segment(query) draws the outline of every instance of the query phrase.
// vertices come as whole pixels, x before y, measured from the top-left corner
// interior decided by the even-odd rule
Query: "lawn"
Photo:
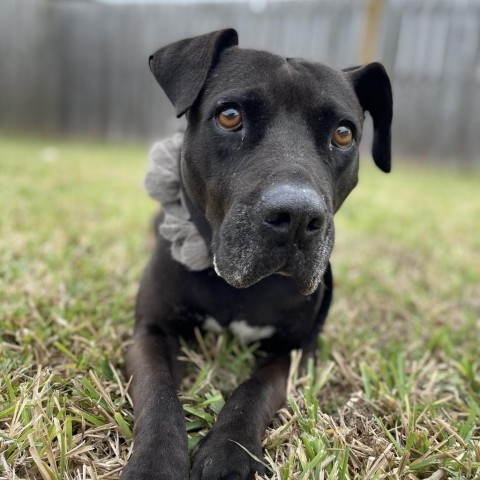
[[[335,303],[319,345],[319,365],[310,365],[307,374],[292,368],[288,399],[263,440],[269,479],[480,479],[480,172],[460,172],[447,168],[395,165],[392,175],[381,174],[367,157],[362,162],[360,184],[336,217],[337,237],[333,263],[336,285]],[[52,142],[0,136],[0,479],[116,479],[132,448],[133,417],[123,359],[133,325],[133,303],[141,272],[152,244],[150,220],[157,206],[141,188],[148,150],[144,147]],[[181,393],[192,449],[208,430],[229,393],[246,376],[252,364],[251,348],[244,348],[227,334],[200,338],[200,346],[185,345],[182,354],[188,369]]]

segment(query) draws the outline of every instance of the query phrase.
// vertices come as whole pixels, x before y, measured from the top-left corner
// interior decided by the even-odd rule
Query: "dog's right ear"
[[[391,171],[391,136],[392,114],[393,105],[391,84],[384,67],[378,61],[364,66],[348,68],[344,70],[354,89],[360,103],[364,111],[369,111],[373,119],[374,133],[372,151],[372,155],[376,165],[383,171],[387,173]]]
[[[225,49],[238,44],[238,33],[233,29],[226,29],[204,35],[186,39],[165,46],[150,56],[149,61],[150,69],[158,82],[176,109],[177,117],[182,116],[194,103],[203,87],[211,68],[217,60],[220,53]]]

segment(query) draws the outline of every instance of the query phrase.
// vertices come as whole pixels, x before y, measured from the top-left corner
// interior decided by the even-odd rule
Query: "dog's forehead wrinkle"
[[[292,59],[286,58],[284,63],[281,68],[282,71],[286,72],[287,75],[292,79],[299,75],[300,73],[298,68],[295,68],[295,66],[293,63]]]
[[[249,87],[266,89],[271,92],[276,92],[275,96],[280,100],[283,96],[295,93],[299,94],[306,89],[313,87],[318,90],[317,78],[309,74],[301,63],[267,52],[246,49],[234,48],[225,52],[207,80],[207,88],[224,89],[245,88]],[[307,73],[310,78],[305,78],[305,73]]]

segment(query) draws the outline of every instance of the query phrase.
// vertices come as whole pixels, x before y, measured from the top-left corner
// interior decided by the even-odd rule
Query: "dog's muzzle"
[[[310,295],[317,288],[327,267],[333,244],[334,231],[332,218],[322,197],[314,189],[288,184],[273,185],[262,194],[255,207],[240,205],[232,208],[225,218],[218,236],[214,236],[213,248],[215,269],[218,274],[234,287],[245,288],[272,274],[280,274],[290,277],[296,282],[301,293]]]

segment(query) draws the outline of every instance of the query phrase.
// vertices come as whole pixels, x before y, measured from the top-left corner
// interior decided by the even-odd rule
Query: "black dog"
[[[333,216],[357,182],[358,163],[364,111],[369,111],[374,121],[373,159],[381,171],[390,171],[390,131],[392,116],[392,96],[389,78],[379,63],[339,71],[300,59],[282,57],[265,52],[237,48],[237,33],[230,29],[176,42],[157,51],[150,59],[150,68],[176,109],[177,115],[187,114],[188,126],[185,133],[180,166],[183,193],[191,218],[209,248],[213,267],[193,273],[172,258],[169,243],[159,236],[152,258],[146,269],[138,296],[134,342],[127,355],[128,372],[133,376],[132,391],[135,415],[135,443],[133,455],[123,473],[123,479],[160,479],[183,480],[251,479],[262,467],[244,449],[261,458],[261,436],[284,399],[289,368],[289,353],[293,348],[312,353],[329,308],[333,287],[329,259],[334,242]],[[216,424],[198,448],[190,470],[183,410],[176,391],[180,378],[178,362],[178,337],[190,337],[194,327],[201,327],[213,317],[219,326],[246,333],[246,339],[259,339],[263,356],[254,375],[235,390],[218,416]]]

